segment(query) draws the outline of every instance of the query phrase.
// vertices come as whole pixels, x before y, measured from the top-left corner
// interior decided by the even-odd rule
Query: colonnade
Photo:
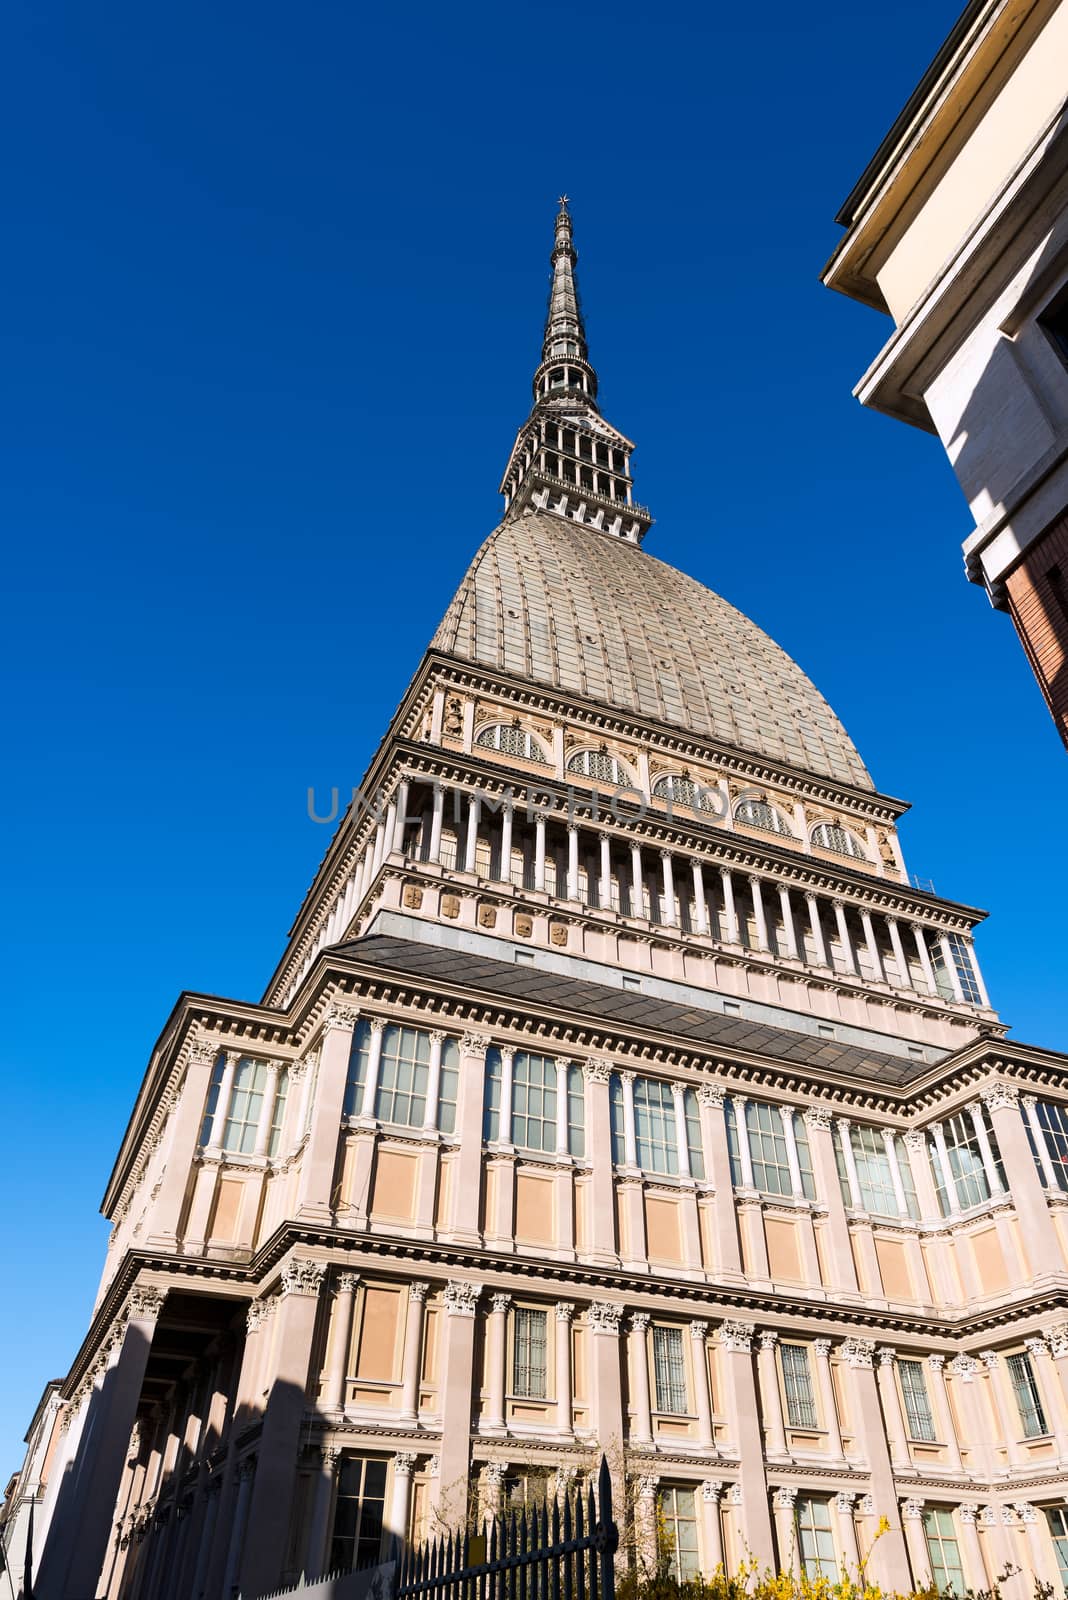
[[[433,787],[427,804],[421,791],[417,813],[409,817],[412,784],[402,779],[326,917],[295,981],[308,969],[317,950],[341,938],[384,861],[394,854],[540,893],[593,910],[605,910],[724,945],[954,1003],[989,1008],[989,1000],[970,937],[960,932],[956,950],[944,928],[822,893],[799,889],[765,873],[734,870],[676,850],[644,844],[623,833],[563,820],[539,809],[529,818],[510,803],[490,810],[479,793]]]

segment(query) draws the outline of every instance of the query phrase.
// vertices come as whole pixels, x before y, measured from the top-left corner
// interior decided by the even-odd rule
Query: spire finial
[[[597,401],[598,376],[590,363],[575,273],[577,259],[567,193],[559,195],[551,258],[552,278],[540,365],[533,376],[534,408],[516,439],[501,485],[510,515],[529,510],[567,519],[611,536],[639,543],[653,521],[646,509],[633,503],[630,467],[631,442],[601,416]]]

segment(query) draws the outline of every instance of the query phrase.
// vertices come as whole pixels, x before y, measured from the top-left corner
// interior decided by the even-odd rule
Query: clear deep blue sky
[[[497,485],[538,358],[555,196],[572,195],[585,311],[606,414],[637,442],[637,491],[658,518],[646,548],[711,585],[763,625],[805,667],[845,721],[880,787],[914,802],[902,831],[910,866],[944,893],[991,909],[978,943],[993,996],[1019,1037],[1068,1048],[1060,991],[1067,946],[1059,882],[1065,759],[1008,622],[961,575],[968,513],[937,440],[861,410],[850,393],[890,324],[821,288],[817,272],[839,236],[833,214],[955,18],[956,0],[903,0],[893,8],[698,5],[607,0],[447,6],[327,4],[39,5],[17,0],[6,12],[2,470],[8,707],[2,830],[7,901],[0,1361],[0,1479],[17,1463],[20,1439],[45,1380],[64,1372],[84,1331],[107,1234],[96,1209],[150,1048],[180,988],[258,999],[328,836],[305,815],[306,787],[356,783],[470,556],[498,517]]]

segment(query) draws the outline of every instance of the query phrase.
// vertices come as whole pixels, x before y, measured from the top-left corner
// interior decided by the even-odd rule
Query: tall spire
[[[555,229],[555,240],[551,260],[553,274],[542,351],[543,363],[565,355],[575,357],[588,361],[588,351],[574,270],[578,259],[573,243],[572,222],[568,209],[569,197],[565,194],[560,197]]]
[[[575,273],[577,259],[567,195],[559,200],[551,262],[552,274],[541,361],[533,377],[533,410],[517,437],[501,485],[508,513],[526,508],[556,515],[613,536],[639,543],[653,521],[646,508],[633,504],[630,460],[633,444],[602,418],[597,401],[599,379],[590,362]]]

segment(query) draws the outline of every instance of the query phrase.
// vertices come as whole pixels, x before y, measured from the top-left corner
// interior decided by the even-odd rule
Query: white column
[[[634,1073],[629,1071],[621,1071],[619,1075],[622,1089],[624,1125],[625,1164],[633,1169],[637,1165],[636,1135],[633,1091]]]
[[[440,862],[441,842],[444,814],[445,792],[443,785],[435,783],[433,791],[433,805],[428,853],[428,860],[433,863]]]
[[[402,779],[397,790],[395,819],[391,845],[392,852],[405,853],[407,815],[410,791],[410,785],[408,779]]]
[[[417,1459],[415,1452],[399,1452],[394,1457],[394,1473],[392,1509],[387,1531],[403,1542],[407,1539],[411,1494],[412,1473]]]
[[[937,1158],[951,1214],[956,1214],[960,1210],[955,1181],[949,1159],[948,1151],[941,1122],[936,1122],[930,1126],[929,1130],[934,1140]]]
[[[579,875],[579,831],[577,825],[570,823],[567,827],[567,878],[566,893],[569,900],[575,901],[580,898]]]
[[[409,1283],[407,1315],[405,1325],[402,1361],[402,1387],[400,1415],[402,1421],[414,1423],[418,1415],[421,1368],[424,1308],[429,1286],[428,1282],[417,1280]]]
[[[965,1003],[965,997],[958,972],[954,955],[946,934],[942,931],[938,936],[939,944],[947,974],[955,1000],[961,1004]]]
[[[375,824],[373,840],[373,847],[371,859],[371,878],[375,876],[380,868],[385,855],[386,833],[385,823],[388,818],[388,810],[387,817]]]
[[[751,1189],[755,1188],[754,1181],[753,1168],[746,1121],[747,1098],[733,1094],[730,1098],[734,1112],[739,1155],[742,1172],[742,1188]]]
[[[917,950],[930,994],[937,996],[939,991],[926,941],[925,930],[921,924],[912,924],[912,930]]]
[[[499,881],[511,883],[511,866],[514,812],[512,802],[507,800],[503,811],[501,825],[501,840],[500,859],[498,875]]]
[[[265,1157],[269,1143],[281,1066],[277,1059],[267,1062],[266,1071],[266,1079],[253,1155],[260,1158]]]
[[[635,917],[645,917],[643,868],[641,850],[640,845],[632,843],[630,848],[631,860],[631,915]]]
[[[775,1331],[763,1330],[758,1333],[757,1367],[763,1403],[762,1407],[767,1428],[767,1452],[769,1456],[782,1457],[788,1453],[787,1448],[781,1398],[779,1386],[776,1347],[778,1336]]]
[[[815,953],[815,960],[817,965],[827,966],[831,965],[824,936],[817,895],[811,891],[806,891],[805,898],[807,906]]]
[[[698,1417],[699,1447],[704,1450],[713,1449],[714,1435],[708,1372],[707,1348],[706,1344],[708,1325],[705,1321],[696,1320],[689,1323],[696,1407]]]
[[[827,1338],[814,1340],[812,1347],[816,1366],[817,1383],[820,1395],[820,1405],[822,1418],[828,1437],[828,1453],[833,1460],[840,1460],[844,1456],[833,1377],[830,1364],[831,1339]]]
[[[1021,1102],[1034,1140],[1043,1174],[1045,1186],[1053,1192],[1057,1192],[1059,1187],[1045,1133],[1037,1113],[1037,1097],[1033,1095],[1022,1095]]]
[[[511,1302],[510,1296],[506,1294],[495,1294],[491,1296],[487,1333],[487,1374],[488,1402],[484,1425],[488,1430],[502,1431],[505,1426],[505,1384],[507,1315]]]
[[[834,1504],[837,1515],[843,1564],[851,1576],[856,1577],[860,1571],[860,1556],[854,1514],[855,1494],[841,1491],[834,1496]]]
[[[893,1129],[883,1128],[881,1132],[887,1155],[892,1184],[899,1215],[906,1218],[909,1214],[907,1199],[904,1188],[896,1145],[896,1136]]]
[[[544,813],[538,812],[535,819],[535,855],[534,886],[537,891],[544,891],[546,882],[545,866],[546,852],[546,819]]]
[[[862,907],[860,913],[868,957],[873,977],[878,980],[885,981],[885,976],[871,915],[867,909]]]
[[[325,1401],[328,1411],[343,1412],[346,1402],[348,1369],[355,1293],[359,1282],[359,1273],[343,1272],[338,1278],[333,1317],[333,1340],[330,1361],[325,1378]]]
[[[834,911],[839,939],[842,948],[847,969],[853,973],[857,972],[857,963],[849,933],[846,919],[844,903],[836,897],[832,902]]]
[[[230,1537],[224,1578],[221,1593],[227,1595],[234,1594],[239,1563],[244,1543],[255,1462],[255,1457],[246,1457],[240,1464],[237,1498],[230,1526]]]
[[[893,1347],[881,1346],[875,1351],[878,1363],[877,1380],[881,1397],[891,1460],[894,1465],[910,1465],[910,1456],[907,1442],[906,1425],[898,1388],[898,1382],[895,1369],[898,1354]]]
[[[995,1196],[1004,1192],[1004,1186],[998,1173],[997,1167],[985,1122],[981,1102],[977,1101],[968,1104],[967,1110],[974,1126],[986,1177],[991,1196]]]
[[[721,1480],[707,1480],[701,1484],[701,1494],[705,1509],[704,1522],[707,1544],[707,1558],[704,1564],[705,1573],[714,1572],[717,1567],[723,1565],[723,1551],[720,1503],[723,1487]]]
[[[804,1199],[804,1191],[797,1147],[793,1108],[785,1105],[780,1105],[778,1109],[782,1121],[786,1145],[788,1165],[791,1179],[792,1192],[795,1199]]]
[[[359,1113],[361,1118],[374,1121],[375,1116],[375,1105],[378,1083],[383,1033],[385,1024],[381,1018],[372,1018],[369,1023],[370,1037],[367,1066]]]
[[[768,931],[763,901],[760,877],[756,875],[750,875],[749,880],[753,904],[756,933],[757,948],[765,951],[769,949]]]
[[[732,879],[730,871],[725,868],[721,868],[720,873],[724,899],[724,917],[726,926],[725,935],[727,942],[735,944],[739,943],[739,926]]]
[[[662,868],[662,920],[667,927],[676,927],[678,922],[676,908],[672,856],[670,850],[662,849],[660,853]]]
[[[897,918],[887,915],[886,921],[899,975],[898,982],[898,987],[912,988],[909,968],[901,938],[900,928]]]
[[[512,1117],[514,1074],[514,1049],[510,1047],[503,1047],[500,1052],[501,1058],[501,1094],[498,1121],[498,1142],[504,1144],[512,1144]]]
[[[845,1118],[836,1119],[844,1160],[850,1197],[850,1207],[855,1210],[863,1209],[861,1189],[854,1154],[851,1143],[851,1122]]]
[[[205,1142],[205,1150],[215,1154],[221,1151],[227,1117],[232,1093],[234,1076],[239,1058],[238,1052],[226,1051],[225,1063],[208,1138]]]
[[[556,1076],[556,1154],[566,1155],[568,1151],[568,1074],[571,1063],[567,1058],[555,1058]]]
[[[793,917],[790,893],[788,886],[779,885],[779,897],[784,933],[784,939],[787,955],[794,959],[799,959],[799,949]]]
[[[914,1583],[919,1590],[928,1587],[932,1582],[932,1572],[923,1521],[924,1503],[922,1499],[914,1497],[901,1501],[901,1519]]]
[[[699,860],[695,858],[691,864],[694,900],[696,932],[701,935],[709,935],[710,927],[704,885],[702,866]]]
[[[603,909],[612,909],[611,836],[603,831],[599,836],[599,853],[600,857],[599,888],[598,898]]]
[[[467,821],[463,870],[468,873],[474,873],[476,869],[476,858],[477,840],[481,809],[481,802],[477,795],[468,796]]]
[[[572,1302],[559,1302],[556,1306],[556,1345],[555,1349],[556,1383],[556,1425],[558,1433],[569,1437],[573,1431],[572,1365],[571,1328],[574,1306]]]
[[[936,1419],[936,1427],[940,1431],[947,1450],[950,1470],[956,1473],[963,1470],[945,1375],[946,1356],[940,1352],[927,1356],[927,1367],[932,1379],[930,1387]]]
[[[677,1147],[678,1171],[681,1177],[687,1178],[691,1176],[685,1111],[684,1090],[682,1085],[673,1082],[671,1089],[673,1100],[674,1117]]]
[[[428,1066],[428,1076],[423,1130],[430,1131],[437,1128],[442,1058],[442,1048],[446,1036],[443,1031],[433,1030],[430,1034],[430,1050]]]
[[[633,1376],[633,1392],[632,1397],[635,1414],[631,1424],[631,1443],[649,1444],[652,1439],[652,1429],[647,1336],[650,1319],[649,1315],[644,1313],[631,1314],[629,1323],[630,1339],[631,1369]]]

